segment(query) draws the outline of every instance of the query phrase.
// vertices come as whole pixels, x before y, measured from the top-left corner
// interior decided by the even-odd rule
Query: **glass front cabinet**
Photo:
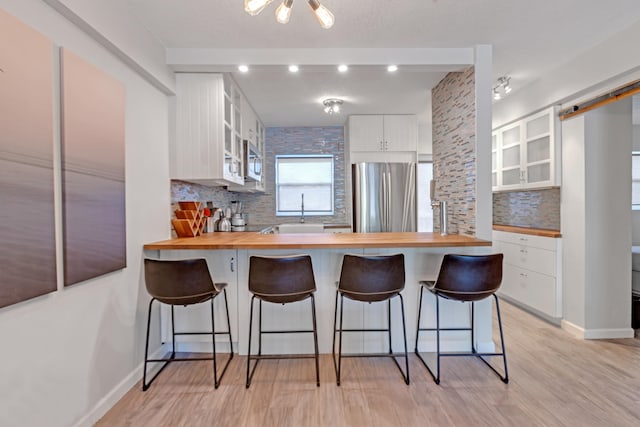
[[[559,186],[561,178],[560,169],[561,164],[560,143],[560,129],[557,108],[552,107],[494,130],[492,134],[492,185],[494,191],[499,191],[541,188]]]

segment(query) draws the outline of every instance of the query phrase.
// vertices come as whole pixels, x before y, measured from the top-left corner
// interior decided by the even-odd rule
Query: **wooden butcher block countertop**
[[[418,232],[370,233],[354,233],[264,234],[249,232],[215,232],[187,238],[176,238],[143,245],[145,250],[204,249],[285,249],[308,248],[399,248],[422,247],[458,247],[491,246],[491,242],[462,235],[452,235],[442,236],[438,233]]]
[[[561,232],[558,230],[545,229],[514,226],[503,225],[493,224],[493,230],[500,231],[516,233],[532,235],[547,237],[557,238],[561,237]]]

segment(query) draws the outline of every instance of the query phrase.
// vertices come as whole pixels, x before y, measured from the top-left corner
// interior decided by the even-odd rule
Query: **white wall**
[[[47,36],[58,46],[64,46],[124,83],[126,90],[126,192],[127,214],[127,268],[62,290],[60,271],[57,292],[0,309],[0,336],[2,340],[2,362],[0,366],[0,426],[55,426],[90,425],[140,378],[140,365],[143,357],[144,331],[148,298],[143,284],[141,267],[143,243],[170,237],[169,218],[168,125],[167,98],[162,92],[40,0],[0,0],[0,7]],[[60,218],[58,214],[56,232],[60,248]],[[58,182],[55,201],[61,201]],[[55,144],[59,150],[59,137]]]
[[[562,122],[562,156],[563,160],[561,197],[563,205],[561,221],[561,227],[563,243],[563,304],[562,311],[564,319],[575,325],[585,325],[585,307],[586,235],[585,200],[586,196],[585,183],[585,153],[584,149],[585,131],[584,116],[580,115],[566,121]]]
[[[630,300],[631,290],[631,199],[631,163],[629,154],[632,146],[631,127],[631,99],[627,98],[563,122],[563,181],[562,194],[563,204],[562,231],[565,244],[564,253],[564,318],[563,325],[580,337],[597,338],[632,337]]]

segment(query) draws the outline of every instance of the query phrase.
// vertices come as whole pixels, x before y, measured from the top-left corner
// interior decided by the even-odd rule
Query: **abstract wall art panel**
[[[121,83],[63,47],[61,51],[62,145],[61,149],[62,167],[64,275],[64,286],[70,285],[126,267],[125,190],[125,89]]]
[[[53,134],[53,46],[51,40],[0,9],[0,308],[57,290],[54,215]]]

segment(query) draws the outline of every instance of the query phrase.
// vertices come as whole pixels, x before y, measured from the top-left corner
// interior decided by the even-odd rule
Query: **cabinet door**
[[[171,164],[171,178],[189,181],[196,181],[222,178],[223,152],[221,141],[224,137],[224,110],[226,106],[222,82],[222,76],[218,74],[198,74],[178,73],[176,77],[176,137],[172,144],[170,160]]]
[[[550,110],[546,111],[523,120],[524,144],[523,169],[525,173],[527,187],[538,187],[553,184],[553,143],[553,117]]]
[[[376,115],[349,116],[349,149],[354,152],[361,151],[384,151],[383,120],[382,116]]]
[[[501,189],[512,189],[520,187],[522,182],[521,163],[521,124],[519,122],[505,127],[498,130],[500,143],[500,153],[499,157],[500,161],[499,166]]]
[[[417,118],[413,115],[385,115],[383,118],[383,147],[384,151],[417,151]]]
[[[491,158],[492,190],[495,191],[499,189],[500,185],[500,175],[498,170],[499,158],[498,156],[499,152],[499,146],[498,139],[499,135],[498,132],[492,132],[492,145]]]

